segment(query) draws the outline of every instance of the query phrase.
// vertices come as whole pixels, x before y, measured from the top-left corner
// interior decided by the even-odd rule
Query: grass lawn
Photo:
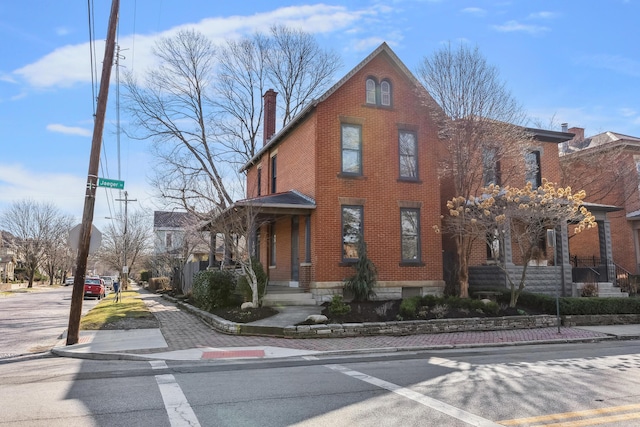
[[[119,302],[115,303],[115,293],[110,294],[84,316],[81,320],[80,329],[85,330],[94,330],[105,329],[107,324],[113,324],[128,319],[132,319],[153,318],[153,314],[148,309],[144,302],[140,299],[137,291],[130,290],[121,292],[121,298]]]

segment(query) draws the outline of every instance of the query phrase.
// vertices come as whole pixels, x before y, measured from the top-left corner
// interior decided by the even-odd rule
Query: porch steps
[[[268,286],[266,295],[264,297],[262,302],[263,306],[314,306],[318,303],[313,299],[313,295],[301,288],[278,286]]]
[[[630,295],[626,292],[622,292],[619,287],[614,287],[612,283],[608,282],[598,282],[598,297],[610,297],[625,298]]]

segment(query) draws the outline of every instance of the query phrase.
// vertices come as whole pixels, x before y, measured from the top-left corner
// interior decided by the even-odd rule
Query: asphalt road
[[[164,362],[102,361],[59,358],[16,359],[0,361],[1,426],[327,426],[492,426],[503,425],[526,426],[640,426],[640,341],[618,341],[603,343],[549,345],[442,351],[318,359],[312,357],[273,361]]]
[[[38,287],[29,292],[15,292],[8,296],[0,296],[0,360],[17,355],[36,353],[48,351],[56,344],[68,327],[70,306],[71,302],[72,286],[66,287]],[[83,301],[83,315],[97,304],[98,300],[88,299]]]

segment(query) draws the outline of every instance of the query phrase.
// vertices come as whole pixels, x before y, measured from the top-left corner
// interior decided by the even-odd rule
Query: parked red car
[[[91,297],[95,297],[99,300],[106,296],[106,289],[104,284],[104,280],[97,278],[85,278],[84,287],[84,298]]]

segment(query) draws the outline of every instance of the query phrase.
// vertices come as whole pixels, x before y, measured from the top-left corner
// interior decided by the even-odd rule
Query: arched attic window
[[[369,77],[366,81],[366,104],[371,105],[391,106],[392,101],[391,84],[388,80],[384,80],[379,84],[373,77]]]
[[[366,103],[369,104],[376,104],[376,88],[377,84],[375,80],[372,78],[368,78],[366,81]]]

